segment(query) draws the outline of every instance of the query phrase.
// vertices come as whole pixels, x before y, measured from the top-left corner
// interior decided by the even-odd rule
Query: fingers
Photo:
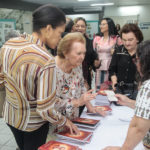
[[[93,89],[89,90],[88,89],[87,93],[90,93],[94,91]]]
[[[73,128],[73,134],[79,135],[80,133],[80,132],[76,125],[74,125]]]
[[[71,134],[79,134],[80,132],[77,127],[77,126],[73,124],[70,120],[67,119],[66,124],[67,128],[69,128]]]
[[[104,117],[107,115],[107,112],[100,109],[95,108],[95,111],[99,114]]]

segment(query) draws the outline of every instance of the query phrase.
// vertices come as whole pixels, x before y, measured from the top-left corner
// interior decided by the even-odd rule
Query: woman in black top
[[[136,88],[135,81],[136,81],[135,76],[137,69],[136,70],[136,65],[134,64],[134,60],[138,43],[139,43],[143,40],[143,36],[142,33],[137,25],[133,24],[127,24],[123,26],[123,27],[120,34],[121,38],[122,38],[123,46],[117,47],[112,57],[111,63],[109,69],[109,76],[112,82],[112,88],[118,93],[127,94],[131,94],[127,96],[131,97],[129,98],[135,99],[136,97],[136,91],[135,93],[137,86]],[[132,94],[131,92],[132,90]]]
[[[86,25],[87,27],[86,20],[84,18],[80,17],[74,20],[74,30],[77,32],[81,32],[84,36],[86,40],[86,51],[85,58],[82,64],[83,75],[85,80],[85,84],[87,88],[87,89],[91,89],[92,75],[92,70],[94,70],[95,71],[98,67],[99,69],[100,63],[100,61],[98,59],[98,55],[96,51],[94,51],[93,46],[93,41],[89,39],[87,35],[86,34]],[[81,113],[84,107],[83,107],[81,108],[80,109],[80,113]]]
[[[84,78],[88,85],[89,90],[91,87],[92,76],[91,75],[91,71],[94,70],[100,66],[100,61],[98,60],[98,56],[97,52],[93,49],[93,41],[89,39],[87,35],[86,34],[86,25],[87,27],[86,20],[84,18],[80,17],[78,18],[76,18],[74,22],[74,28],[76,32],[81,32],[84,36],[86,40],[86,51],[85,58],[82,65],[83,69],[83,74]]]

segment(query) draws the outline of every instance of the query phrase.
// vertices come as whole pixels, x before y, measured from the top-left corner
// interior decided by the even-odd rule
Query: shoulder
[[[143,101],[146,100],[146,101],[149,100],[150,102],[150,79],[148,80],[147,80],[144,82],[143,83],[140,88],[139,92],[138,93],[137,100]]]
[[[136,100],[136,105],[135,112],[136,116],[141,117],[147,119],[149,119],[150,117],[150,107],[149,109],[150,103],[150,80],[148,80],[144,82],[141,87],[138,93]]]

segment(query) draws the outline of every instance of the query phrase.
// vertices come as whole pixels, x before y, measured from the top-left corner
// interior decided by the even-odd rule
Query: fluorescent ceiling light
[[[114,3],[100,3],[96,4],[92,4],[89,6],[107,6],[114,5]]]
[[[80,1],[92,1],[90,0],[77,0]]]
[[[84,12],[89,11],[87,12],[94,11],[102,11],[102,7],[95,8],[93,7],[87,7],[89,8],[84,7],[82,8],[74,8],[74,11],[77,12]]]

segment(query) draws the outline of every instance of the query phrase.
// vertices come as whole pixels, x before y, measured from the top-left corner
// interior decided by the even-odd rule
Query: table
[[[98,126],[94,132],[91,142],[88,144],[82,145],[78,145],[84,150],[100,150],[105,147],[108,146],[121,146],[123,143],[126,137],[129,125],[129,120],[131,120],[133,115],[134,115],[134,110],[125,106],[116,106],[113,104],[111,104],[112,112],[112,114],[105,117],[105,118],[98,116],[90,116],[86,114],[86,110],[82,113],[81,117],[95,119],[99,119],[101,120],[101,124]],[[141,141],[141,143],[133,150],[144,150],[144,148]],[[127,121],[122,121],[120,120],[124,118]]]

